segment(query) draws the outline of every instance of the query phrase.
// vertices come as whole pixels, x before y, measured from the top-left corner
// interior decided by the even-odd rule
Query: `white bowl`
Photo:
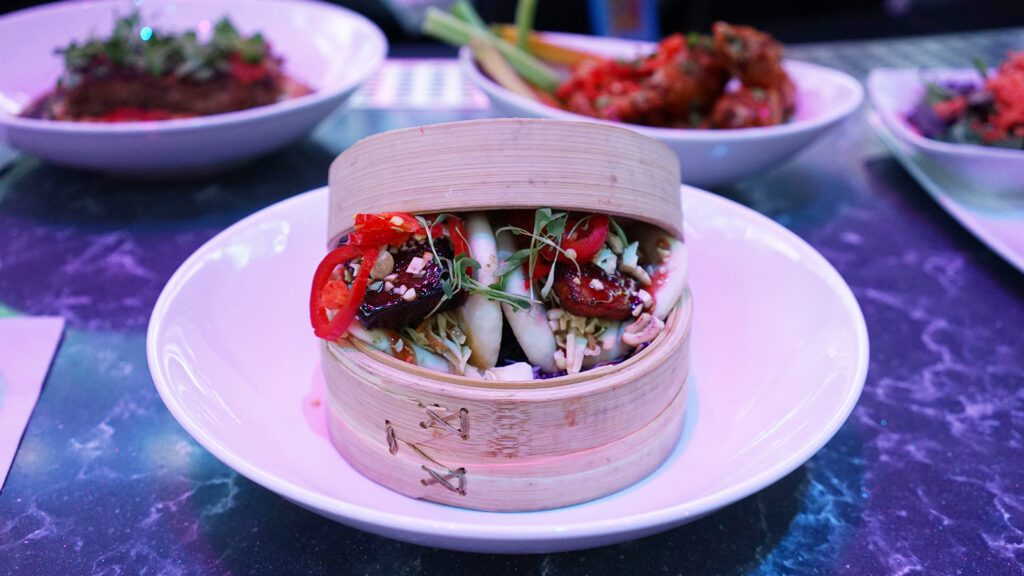
[[[776,167],[854,112],[863,100],[863,91],[859,82],[847,74],[828,68],[808,63],[787,60],[783,64],[797,87],[796,113],[791,121],[777,126],[727,130],[661,128],[614,122],[656,139],[669,146],[680,157],[682,181],[697,186],[711,186],[753,176]],[[575,120],[603,121],[549,106],[514,93],[497,84],[478,69],[468,48],[463,48],[459,55],[461,69],[479,89],[486,93],[495,107],[509,117],[536,117]],[[652,52],[655,44],[611,38],[555,33],[547,33],[543,36],[551,42],[607,56],[630,58]]]
[[[868,119],[870,124],[893,155],[926,192],[948,213],[991,249],[1024,274],[1024,195],[1010,195],[993,193],[968,184],[950,175],[942,166],[927,160],[912,150],[908,144],[899,140],[881,121],[876,113],[870,113]]]
[[[867,81],[869,96],[882,122],[899,140],[949,174],[986,191],[999,194],[1024,194],[1024,151],[965,144],[949,143],[925,137],[907,122],[906,116],[917,105],[925,91],[926,82],[961,81],[978,80],[978,72],[974,69],[882,69],[872,70]]]
[[[501,513],[455,508],[402,496],[360,475],[335,450],[328,438],[319,348],[307,318],[310,274],[323,256],[328,204],[326,188],[298,196],[259,211],[217,235],[188,258],[168,281],[155,306],[148,329],[147,350],[150,372],[163,401],[188,433],[220,460],[259,484],[312,511],[360,529],[424,545],[480,552],[554,552],[622,542],[689,522],[747,496],[784,477],[819,450],[836,433],[858,400],[868,368],[869,344],[863,316],[852,292],[834,268],[806,242],[770,219],[729,200],[694,188],[682,187],[695,314],[692,338],[692,366],[684,429],[677,448],[662,466],[634,486],[592,502],[541,512]],[[168,429],[160,442],[172,445],[182,441],[183,431]],[[469,469],[467,488],[475,486]]]
[[[35,99],[52,89],[64,66],[54,50],[76,40],[109,33],[118,14],[124,14],[130,4],[121,0],[95,0],[87,2],[67,1],[16,12],[0,18],[0,61],[4,62],[0,82],[0,137],[17,149],[58,164],[110,172],[149,176],[176,175],[221,169],[275,149],[304,136],[339,105],[380,66],[388,50],[384,35],[373,23],[352,11],[325,3],[302,0],[146,0],[141,7],[144,22],[160,30],[178,31],[196,28],[199,23],[228,16],[242,32],[261,32],[285,60],[285,72],[315,89],[312,94],[266,106],[203,117],[152,122],[102,123],[81,123],[22,118],[16,115]]]

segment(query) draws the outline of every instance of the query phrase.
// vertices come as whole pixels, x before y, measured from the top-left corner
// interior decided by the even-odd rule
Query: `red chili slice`
[[[469,245],[466,238],[466,234],[461,219],[451,217],[446,220],[446,231],[451,241],[455,255],[464,254],[470,255]]]
[[[449,238],[452,243],[454,255],[464,254],[471,257],[470,247],[466,238],[466,234],[461,219],[451,217],[445,221],[445,229]],[[474,271],[472,267],[467,267],[466,270],[471,277]]]
[[[409,214],[400,212],[388,212],[376,214],[357,214],[354,219],[354,230],[350,237],[349,243],[364,246],[372,246],[391,245],[398,246],[405,243],[414,233],[423,232],[423,228],[415,217]]]
[[[536,280],[546,279],[552,267],[552,263],[541,258],[539,258],[534,262],[532,278]],[[523,263],[524,274],[527,279],[527,286],[531,275],[529,261]]]
[[[580,263],[588,262],[600,250],[607,236],[609,224],[608,217],[604,215],[593,215],[581,225],[577,219],[569,219],[566,223],[566,228],[560,240],[561,251],[557,253],[557,261],[566,263],[570,261],[564,252],[571,250],[575,253],[575,262]],[[540,251],[540,255],[549,261],[555,260],[555,250],[548,245]]]
[[[379,252],[379,247],[367,247],[351,245],[344,245],[328,253],[317,267],[312,283],[310,299],[310,316],[315,335],[326,340],[335,340],[344,335],[354,319],[357,311],[365,296],[370,270]],[[362,256],[363,262],[352,284],[347,290],[347,297],[342,295],[340,289],[333,283],[332,276],[338,266]],[[332,319],[328,319],[328,303],[330,307],[341,304]]]
[[[609,225],[608,217],[604,215],[594,215],[581,226],[575,226],[571,223],[567,225],[566,235],[562,238],[562,247],[564,251],[573,250],[576,254],[575,262],[582,263],[590,261],[596,255],[603,245],[607,236]],[[564,254],[560,254],[561,259],[565,259]]]

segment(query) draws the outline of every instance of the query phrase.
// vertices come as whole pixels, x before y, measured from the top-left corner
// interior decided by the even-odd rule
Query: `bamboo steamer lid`
[[[666,145],[630,130],[599,123],[533,119],[488,119],[410,128],[370,136],[350,147],[332,163],[329,173],[330,202],[328,224],[329,246],[352,227],[354,214],[402,211],[416,213],[547,207],[610,214],[651,223],[682,238],[682,209],[679,188],[679,159]]]

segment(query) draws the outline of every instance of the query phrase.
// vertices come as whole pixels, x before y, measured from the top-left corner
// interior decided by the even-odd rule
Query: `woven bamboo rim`
[[[354,214],[401,211],[411,213],[461,212],[482,210],[550,208],[604,213],[648,222],[682,238],[682,209],[679,191],[679,164],[677,156],[664,144],[627,129],[603,124],[536,119],[488,119],[410,128],[371,136],[350,147],[332,163],[329,173],[330,202],[328,224],[328,246],[332,246],[351,228]]]

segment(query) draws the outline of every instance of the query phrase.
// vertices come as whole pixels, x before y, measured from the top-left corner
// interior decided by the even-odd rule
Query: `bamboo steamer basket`
[[[356,470],[379,484],[409,496],[462,507],[498,511],[521,511],[553,508],[598,498],[635,483],[660,465],[676,445],[683,425],[686,402],[693,303],[688,288],[657,339],[625,361],[568,376],[524,382],[499,382],[442,373],[402,362],[354,339],[321,344],[321,358],[327,393],[329,432],[334,446]],[[600,124],[546,120],[500,119],[450,123],[402,130],[372,136],[352,146],[333,162],[329,175],[328,247],[350,231],[354,214],[399,211],[413,213],[459,212],[546,207],[604,213],[649,223],[683,238],[678,159],[666,146],[629,130]]]

